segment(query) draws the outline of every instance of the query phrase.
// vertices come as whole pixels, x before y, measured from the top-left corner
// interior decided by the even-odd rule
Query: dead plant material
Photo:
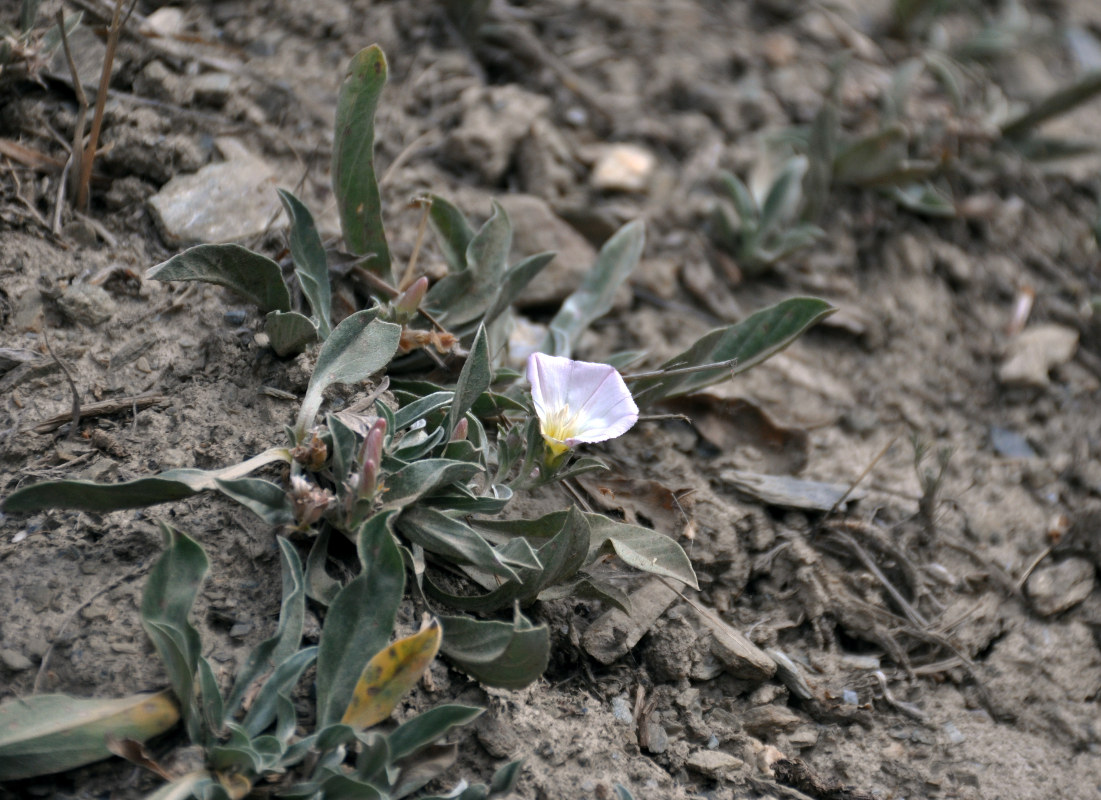
[[[780,784],[793,788],[817,800],[876,800],[872,794],[861,791],[850,785],[844,785],[838,782],[825,780],[800,759],[780,759],[772,765],[773,774]]]
[[[169,402],[171,398],[167,395],[154,394],[114,399],[90,404],[80,409],[79,419],[88,419],[101,416],[106,416],[130,410],[135,410]],[[43,434],[50,433],[73,419],[73,413],[56,415],[38,423],[31,429],[36,433]]]

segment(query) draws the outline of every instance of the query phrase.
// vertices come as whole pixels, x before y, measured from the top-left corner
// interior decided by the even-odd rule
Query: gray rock
[[[1095,582],[1095,570],[1092,563],[1082,558],[1072,557],[1058,563],[1038,569],[1028,578],[1027,590],[1036,611],[1043,616],[1050,616],[1066,610],[1084,601],[1092,592]]]
[[[149,202],[158,225],[166,241],[174,245],[201,243],[222,243],[245,239],[263,233],[273,216],[277,216],[273,229],[285,227],[286,219],[275,191],[275,174],[272,168],[233,139],[220,139],[217,143],[227,160],[223,162],[207,165],[194,174],[175,176]]]
[[[476,170],[485,181],[494,184],[499,182],[508,168],[517,145],[530,131],[534,120],[548,111],[551,102],[548,98],[528,92],[511,84],[498,87],[471,86],[463,92],[460,101],[464,109],[461,123],[444,141],[442,151],[445,157],[461,165]]]
[[[20,652],[10,649],[0,649],[0,663],[8,670],[12,672],[19,672],[24,671],[33,667],[33,662]]]
[[[631,650],[677,597],[676,592],[657,579],[650,579],[629,595],[633,614],[628,615],[616,608],[610,609],[595,620],[582,636],[582,645],[587,652],[603,664],[611,664]]]
[[[728,673],[735,677],[750,680],[767,680],[776,673],[776,665],[773,659],[737,630],[716,617],[701,614],[697,617],[712,635],[711,648],[713,653],[725,666]]]
[[[721,779],[728,776],[732,772],[742,769],[744,765],[744,761],[730,754],[717,750],[698,750],[686,759],[686,766],[702,774],[715,779]]]

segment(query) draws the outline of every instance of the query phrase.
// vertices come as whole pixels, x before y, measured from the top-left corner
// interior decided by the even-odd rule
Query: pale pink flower
[[[638,408],[620,374],[610,365],[579,361],[534,352],[527,362],[527,376],[532,388],[532,395],[542,434],[554,457],[558,457],[577,444],[602,442],[622,435],[634,425],[638,418]]]

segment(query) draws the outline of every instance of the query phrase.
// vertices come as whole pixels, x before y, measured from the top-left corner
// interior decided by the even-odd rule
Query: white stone
[[[606,146],[594,165],[590,181],[594,188],[603,191],[641,192],[646,190],[656,165],[656,158],[653,153],[642,147],[631,144],[615,144]]]

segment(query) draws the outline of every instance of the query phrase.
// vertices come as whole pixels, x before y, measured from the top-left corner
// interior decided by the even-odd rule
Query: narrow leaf
[[[0,781],[16,780],[67,770],[111,756],[105,736],[142,742],[171,728],[179,719],[179,710],[168,691],[153,694],[140,694],[118,699],[100,698],[81,699],[59,694],[33,695],[20,699],[9,700],[0,706]]]
[[[372,256],[366,267],[391,283],[391,258],[381,218],[381,202],[374,164],[374,119],[382,89],[387,79],[387,62],[382,50],[375,44],[359,52],[353,59],[338,94],[332,163],[332,180],[345,241],[350,251],[359,256]]]
[[[203,244],[191,248],[147,270],[146,278],[164,281],[204,281],[230,288],[257,306],[264,313],[274,310],[289,311],[291,307],[290,297],[279,266],[275,261],[235,244]]]
[[[550,331],[540,350],[556,355],[568,357],[581,334],[597,319],[610,311],[615,292],[636,267],[641,256],[645,239],[645,226],[637,220],[622,227],[603,246],[592,269],[577,290],[567,298],[549,325]]]
[[[405,511],[398,520],[398,527],[404,536],[427,551],[438,555],[457,564],[467,564],[478,567],[506,580],[520,580],[512,568],[502,562],[497,551],[479,534],[464,522],[450,517],[434,509],[416,506]]]
[[[660,369],[665,370],[695,367],[736,360],[732,365],[692,372],[648,377],[632,382],[631,387],[636,401],[651,404],[666,398],[694,391],[744,371],[777,353],[789,345],[808,328],[836,310],[825,301],[807,297],[795,297],[757,312],[741,322],[706,334],[687,350],[665,362]]]
[[[189,736],[196,743],[206,741],[195,687],[200,658],[200,640],[198,632],[189,620],[189,614],[200,585],[207,573],[209,562],[201,547],[185,534],[162,522],[160,527],[166,538],[167,548],[150,570],[141,607],[142,624],[164,662],[174,693],[179,701]]]
[[[414,687],[428,668],[438,652],[442,634],[438,620],[432,620],[430,624],[416,634],[397,640],[373,656],[363,669],[341,722],[363,731],[388,718],[403,696]]]
[[[397,350],[401,332],[400,326],[376,319],[379,309],[375,307],[352,314],[341,322],[322,346],[296,422],[296,436],[300,441],[312,425],[322,402],[323,392],[334,383],[355,384],[387,366]]]
[[[180,469],[167,471],[157,476],[112,484],[75,480],[45,481],[21,488],[7,497],[0,506],[5,512],[27,512],[51,509],[71,509],[100,512],[131,508],[139,508],[186,498],[201,491],[217,489],[218,478],[230,479],[241,477],[269,463],[290,460],[290,452],[285,448],[273,448],[242,463],[218,470]]]
[[[270,481],[257,478],[240,478],[235,480],[216,479],[217,486],[222,493],[249,509],[269,525],[276,526],[292,523],[294,519],[292,508],[284,488]]]
[[[478,397],[489,388],[492,378],[492,370],[485,326],[479,326],[468,356],[456,384],[453,400],[448,415],[445,433],[449,435],[454,431],[455,427],[471,408]]]
[[[279,188],[278,193],[291,223],[290,234],[290,247],[296,273],[305,296],[318,322],[318,335],[321,340],[327,339],[332,329],[331,318],[331,292],[327,256],[312,215],[302,202],[288,191]]]
[[[485,712],[483,708],[451,704],[436,707],[416,716],[399,726],[388,735],[391,758],[397,760],[409,755],[439,739],[454,727],[468,724]]]
[[[279,619],[274,635],[252,650],[238,674],[226,705],[230,714],[234,713],[240,705],[250,685],[263,674],[279,666],[296,651],[301,640],[304,623],[305,605],[305,582],[301,561],[293,545],[283,537],[275,537],[280,550],[282,582],[282,600]]]
[[[453,204],[439,196],[431,195],[431,203],[429,215],[430,224],[436,236],[438,245],[451,272],[455,274],[467,270],[466,251],[475,234],[473,229],[462,214]]]
[[[357,542],[364,571],[340,591],[332,603],[326,616],[319,646],[317,669],[317,716],[319,729],[339,720],[348,706],[365,661],[384,647],[389,639],[404,588],[404,568],[401,556],[389,527],[394,512],[381,512],[361,526]]]

